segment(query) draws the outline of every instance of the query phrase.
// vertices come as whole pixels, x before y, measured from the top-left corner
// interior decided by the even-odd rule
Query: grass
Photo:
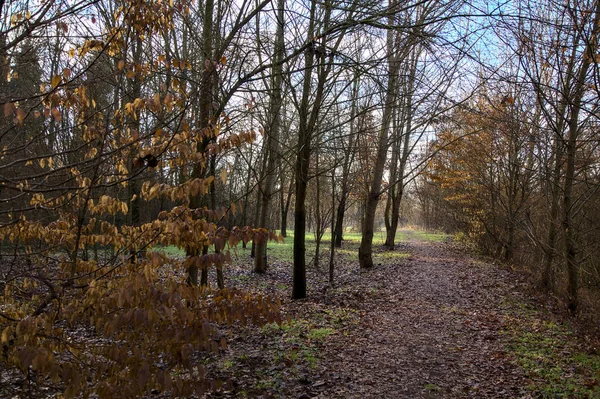
[[[322,341],[323,340],[328,336],[334,333],[334,330],[331,328],[317,328],[311,330],[308,335],[308,338],[312,340],[318,341]]]
[[[405,252],[393,251],[387,251],[385,252],[378,252],[373,254],[373,262],[376,264],[396,264],[400,262],[409,258],[410,254]]]
[[[433,242],[444,242],[448,241],[450,237],[448,234],[443,233],[427,232],[414,230],[414,234],[418,239],[422,241]]]
[[[293,262],[293,233],[289,233],[283,243],[269,242],[267,246],[267,256],[285,262]],[[400,243],[412,239],[430,242],[444,242],[450,238],[447,234],[404,229],[397,232],[396,241]],[[344,232],[343,248],[336,250],[337,254],[350,257],[357,256],[359,246],[362,238],[362,234],[358,232]],[[378,252],[373,254],[373,260],[375,264],[391,264],[396,263],[409,257],[408,253],[404,253],[397,251],[387,251],[385,252]],[[157,246],[151,250],[164,253],[170,257],[185,257],[185,251],[175,246]],[[311,232],[305,235],[307,262],[315,255],[316,245],[315,235]],[[245,249],[240,245],[230,249],[233,256],[249,256],[251,248],[251,242]],[[327,253],[330,247],[331,237],[331,232],[326,232],[323,236],[321,242],[321,255]],[[375,231],[373,242],[374,248],[383,245],[385,241],[385,231]]]
[[[185,257],[186,256],[186,252],[182,249],[172,245],[168,246],[156,246],[151,249],[151,251],[156,252],[161,252],[168,256],[168,257],[177,258]]]
[[[267,246],[267,256],[285,262],[293,262],[293,233],[289,233],[283,243],[269,242]],[[359,246],[362,238],[362,234],[357,232],[346,232],[344,235],[343,248],[335,250],[338,255],[357,256]],[[390,251],[392,252],[374,253],[374,262],[377,264],[390,264],[406,258],[410,255],[405,253]],[[307,262],[313,258],[316,250],[316,241],[313,233],[311,232],[305,236]],[[448,236],[444,234],[417,232],[419,240],[433,241],[437,242],[447,240]],[[321,255],[328,253],[331,241],[331,234],[327,231],[323,236],[321,242]],[[373,243],[374,247],[381,246],[385,241],[385,231],[379,231],[375,233]],[[250,243],[245,250],[240,246],[232,249],[232,254],[239,256],[248,256],[250,252]],[[397,241],[400,242],[407,240],[410,236],[400,231],[397,236]]]
[[[281,342],[281,345],[272,345],[276,348],[289,348],[287,349],[275,349],[271,355],[273,360],[273,364],[286,363],[289,367],[293,365],[297,366],[304,365],[312,369],[316,368],[320,359],[316,345],[328,339],[328,337],[337,331],[332,327],[317,327],[307,320],[301,319],[294,319],[280,325],[275,323],[265,324],[261,329],[263,335],[267,338]]]
[[[534,308],[517,304],[512,307],[512,315],[505,320],[505,338],[507,342],[507,347],[513,361],[524,371],[531,383],[526,387],[535,397],[544,398],[600,398],[600,354],[586,353],[575,344],[574,334],[568,325],[559,324],[553,321],[544,320],[544,315]]]

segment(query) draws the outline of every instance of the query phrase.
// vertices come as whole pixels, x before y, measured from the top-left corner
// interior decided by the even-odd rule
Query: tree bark
[[[334,213],[336,201],[335,194],[335,167],[332,171],[331,182],[331,199],[332,209],[331,213],[332,217],[331,222],[331,237],[330,246],[329,269],[329,283],[330,287],[334,287],[334,270],[335,248],[335,237],[336,233],[335,228],[335,211]]]
[[[259,191],[259,197],[261,202],[260,209],[260,215],[258,227],[267,228],[267,221],[270,209],[273,188],[276,176],[275,172],[276,168],[276,164],[279,156],[279,141],[281,122],[281,118],[280,114],[282,105],[282,96],[281,92],[283,68],[282,63],[284,56],[284,14],[285,0],[278,0],[277,21],[277,31],[274,49],[274,55],[273,60],[274,64],[271,85],[271,91],[269,113],[269,117],[270,121],[266,127],[264,136],[267,141],[266,151],[269,153],[265,170],[265,179],[263,189]],[[266,251],[268,242],[264,239],[256,243],[256,252],[255,257],[254,272],[258,273],[262,273],[266,272],[267,266],[267,260]]]
[[[358,91],[360,84],[360,79],[358,75],[355,75],[353,84],[352,95],[351,113],[350,118],[350,132],[348,142],[345,153],[341,179],[340,197],[335,220],[335,240],[332,236],[332,240],[334,239],[334,246],[341,249],[343,238],[343,226],[349,189],[348,185],[349,181],[350,168],[354,157],[356,140],[355,135],[356,133],[355,120],[357,113]]]
[[[206,66],[201,75],[199,91],[199,124],[201,128],[211,128],[212,108],[212,103],[214,91],[213,84],[213,65],[212,61],[213,49],[213,24],[214,0],[205,0],[204,6],[202,47],[203,59]],[[188,283],[192,285],[198,285],[198,276],[199,270],[197,265],[193,262],[188,269]],[[193,165],[192,174],[191,178],[203,178],[206,172],[206,167],[199,163]],[[186,251],[186,256],[197,256],[201,253],[206,254],[209,248],[204,247],[200,249],[188,247]],[[190,199],[190,208],[200,208],[201,200],[200,196],[196,195]],[[205,138],[198,143],[197,152],[204,152],[209,140]],[[201,283],[204,285],[208,284],[206,276]]]
[[[359,248],[359,262],[361,268],[368,269],[373,267],[372,252],[372,247],[374,232],[374,224],[377,207],[381,193],[381,187],[387,152],[389,146],[388,139],[389,132],[392,116],[392,111],[395,104],[396,96],[399,65],[396,54],[396,32],[392,30],[387,30],[388,62],[388,81],[382,119],[382,124],[379,136],[376,159],[373,174],[373,178],[365,206],[365,212],[361,244]],[[390,3],[390,19],[394,19],[392,10],[395,8],[395,3]]]
[[[314,67],[314,52],[307,51],[305,57],[305,71],[303,85],[302,101],[300,107],[298,139],[297,146],[298,150],[295,168],[295,194],[294,221],[293,278],[292,299],[301,299],[306,297],[306,270],[305,255],[306,248],[305,244],[306,222],[306,199],[308,180],[309,164],[311,151],[312,129],[309,119],[309,100],[311,85],[311,80]],[[316,1],[312,0],[311,4],[309,26],[307,32],[307,41],[313,40],[315,24]]]
[[[390,227],[386,239],[386,246],[392,251],[395,247],[395,240],[399,221],[400,211],[400,206],[403,198],[406,167],[411,150],[410,141],[412,132],[413,104],[413,97],[414,85],[420,49],[417,47],[412,53],[412,59],[409,60],[408,75],[405,82],[406,88],[401,104],[402,108],[397,129],[400,134],[398,145],[402,147],[401,152],[399,147],[397,156],[399,163],[392,163],[391,167],[396,169],[393,175],[395,177],[389,180],[395,185],[390,189],[391,196],[391,206]]]
[[[586,45],[581,68],[577,77],[571,109],[566,147],[566,161],[565,184],[563,198],[563,220],[562,225],[565,244],[565,258],[567,266],[568,284],[567,290],[568,296],[568,307],[572,314],[578,309],[579,265],[577,258],[577,244],[573,219],[575,212],[573,208],[573,187],[575,180],[575,164],[577,152],[577,143],[579,132],[579,117],[583,97],[585,92],[586,78],[591,64],[594,59],[598,48],[597,35],[600,30],[600,1],[596,1],[592,35]]]
[[[282,174],[281,207],[281,234],[283,238],[287,237],[287,220],[292,197],[294,184],[294,180],[291,181],[284,201],[283,186],[284,182],[283,181],[283,176]]]

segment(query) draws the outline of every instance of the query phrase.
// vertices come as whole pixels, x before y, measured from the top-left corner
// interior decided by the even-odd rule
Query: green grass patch
[[[276,259],[285,262],[293,262],[293,233],[289,233],[283,242],[278,243],[273,241],[268,242],[267,247],[267,257]],[[362,234],[358,232],[344,232],[343,248],[336,249],[336,254],[344,256],[354,257],[357,256],[362,237]],[[397,236],[397,242],[403,242],[415,237],[423,241],[439,242],[447,240],[449,236],[441,233],[431,233],[416,231],[407,232],[399,230]],[[390,251],[388,252],[380,252],[374,253],[374,263],[389,264],[408,258],[409,254],[396,251]],[[164,253],[170,257],[185,257],[185,251],[175,246],[156,246],[151,250]],[[314,257],[316,248],[316,242],[314,233],[310,232],[305,235],[306,254],[307,262]],[[251,250],[251,242],[249,242],[246,249],[239,245],[229,249],[234,257],[249,257]],[[327,231],[322,237],[320,250],[322,255],[329,252],[331,239],[331,234]],[[373,243],[374,247],[381,246],[385,241],[386,236],[384,231],[377,231],[374,235]]]
[[[267,245],[267,256],[285,262],[293,262],[293,242],[294,234],[289,232],[283,243],[269,242]],[[346,232],[344,235],[343,248],[336,250],[336,254],[340,255],[353,257],[357,256],[362,237],[362,233],[352,232]],[[307,263],[314,257],[316,249],[316,242],[314,234],[311,232],[305,235],[306,255]],[[320,249],[321,255],[328,253],[331,243],[331,234],[327,231],[322,237]],[[374,247],[382,245],[385,241],[385,231],[380,231],[375,233],[373,243]],[[242,255],[249,256],[251,243],[246,250],[239,247],[232,249],[232,253],[239,256]],[[384,256],[378,263],[390,263],[391,258]],[[391,257],[408,257],[408,254],[392,253]]]
[[[414,231],[414,234],[417,239],[422,241],[433,242],[445,242],[449,240],[451,236],[448,235],[443,233],[428,232],[420,231]]]
[[[264,335],[273,339],[279,340],[284,345],[275,345],[275,347],[291,347],[291,349],[275,350],[272,354],[273,363],[276,364],[283,362],[289,366],[293,364],[298,365],[303,364],[311,368],[315,368],[319,361],[318,351],[315,345],[327,339],[331,335],[335,333],[335,329],[330,327],[316,327],[307,320],[300,319],[296,319],[279,325],[272,323],[264,325],[261,330]]]
[[[573,333],[569,327],[552,321],[543,320],[543,315],[532,307],[515,305],[512,309],[514,314],[505,320],[505,338],[507,342],[507,348],[515,364],[519,366],[531,382],[527,387],[534,397],[547,398],[600,398],[600,355],[585,353],[577,346]]]
[[[151,251],[156,252],[161,252],[170,257],[176,258],[177,257],[184,257],[186,256],[186,252],[182,249],[172,245],[168,246],[156,246],[151,249]]]
[[[383,252],[378,252],[373,254],[373,262],[376,264],[395,264],[407,259],[410,257],[410,253],[395,251],[387,251]]]
[[[334,330],[331,328],[315,328],[317,329],[312,329],[309,333],[308,338],[312,340],[321,341],[323,340],[330,335],[334,333]]]

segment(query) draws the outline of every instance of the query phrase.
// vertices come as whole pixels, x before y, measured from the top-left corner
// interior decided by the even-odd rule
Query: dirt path
[[[462,398],[470,397],[511,398],[524,397],[524,378],[507,360],[499,340],[503,321],[504,298],[517,290],[508,273],[467,257],[457,248],[445,243],[420,242],[412,238],[399,249],[411,253],[410,260],[395,265],[381,266],[360,277],[373,280],[372,285],[382,288],[380,292],[361,306],[362,315],[360,327],[347,336],[340,335],[333,347],[328,347],[323,366],[322,389],[314,389],[319,398]]]

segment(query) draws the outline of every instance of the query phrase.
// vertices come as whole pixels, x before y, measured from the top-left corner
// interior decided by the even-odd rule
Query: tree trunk
[[[575,313],[578,307],[578,289],[579,285],[578,276],[579,266],[577,258],[577,244],[575,232],[573,202],[573,186],[576,178],[575,173],[575,164],[577,152],[577,143],[579,132],[579,116],[583,97],[585,93],[586,77],[592,62],[595,58],[598,47],[597,35],[600,30],[600,0],[595,2],[595,12],[591,39],[587,41],[582,63],[575,86],[569,121],[569,128],[566,146],[567,165],[565,175],[565,184],[563,198],[563,220],[562,225],[565,244],[565,258],[567,266],[568,285],[567,289],[568,297],[568,307],[571,313]]]
[[[271,86],[271,93],[269,115],[270,122],[266,127],[264,136],[267,141],[266,151],[268,152],[268,158],[264,174],[266,175],[263,190],[259,190],[259,197],[261,202],[260,209],[260,215],[258,227],[267,228],[267,219],[269,214],[271,202],[271,198],[276,176],[275,172],[276,168],[276,164],[279,156],[279,141],[281,121],[280,115],[282,103],[281,84],[282,86],[282,62],[284,55],[284,40],[283,36],[284,22],[284,14],[285,0],[278,0],[278,24],[274,52],[274,62]],[[266,272],[267,264],[267,241],[264,239],[256,243],[256,252],[254,270],[257,274]]]
[[[206,67],[202,72],[200,81],[198,105],[199,113],[199,124],[200,128],[209,128],[211,125],[212,111],[212,102],[214,93],[213,84],[213,64],[211,59],[213,54],[213,22],[214,0],[205,0],[204,7],[203,23],[202,52]],[[188,268],[188,283],[192,285],[198,285],[198,266],[193,262]],[[191,178],[203,178],[206,172],[206,167],[199,163],[193,165]],[[186,251],[186,256],[198,256],[200,252],[205,255],[209,249],[205,247],[200,248],[192,247],[188,247]],[[190,199],[190,208],[200,208],[201,200],[200,196],[196,195]],[[209,142],[209,138],[204,138],[198,144],[197,151],[201,153],[204,152]],[[206,285],[208,281],[202,281],[201,284]],[[207,280],[206,276],[202,280]]]
[[[298,150],[295,168],[295,198],[294,219],[293,278],[292,299],[301,299],[306,297],[306,265],[305,261],[306,251],[305,241],[306,227],[306,198],[309,175],[309,166],[311,151],[311,143],[313,130],[316,120],[317,109],[320,104],[320,100],[313,105],[312,112],[309,113],[309,101],[312,76],[314,68],[314,52],[307,51],[305,57],[305,66],[302,99],[299,112]],[[307,32],[307,41],[314,40],[316,1],[311,1],[309,24]]]
[[[396,210],[397,194],[397,184],[388,189],[385,213],[386,241],[384,245],[388,250],[393,250],[397,225],[397,212],[393,212]],[[392,155],[390,163],[390,176],[389,181],[392,185],[397,179],[398,168],[396,166],[399,160],[400,145],[402,134],[402,122],[398,122],[396,114],[399,114],[400,120],[403,116],[404,112],[398,112],[394,108],[392,119],[393,128],[392,131]]]
[[[345,214],[347,198],[348,193],[346,189],[342,185],[342,191],[340,194],[340,198],[336,213],[335,228],[334,227],[335,234],[334,246],[341,249],[343,237],[343,223]]]
[[[295,178],[296,196],[294,217],[295,221],[294,232],[294,261],[292,299],[306,298],[306,272],[305,257],[306,209],[305,203],[309,176],[309,166],[311,151],[311,143],[317,123],[323,101],[324,93],[328,75],[334,62],[334,55],[344,36],[345,29],[338,35],[336,43],[329,55],[319,53],[322,62],[317,75],[317,82],[314,99],[310,101],[310,95],[312,84],[312,77],[315,66],[315,59],[316,51],[306,51],[302,98],[299,109],[299,121],[297,155],[295,170]],[[307,34],[307,42],[315,42],[315,19],[317,0],[311,1],[309,24]],[[324,2],[325,14],[323,20],[323,30],[327,31],[332,10],[329,0]],[[320,44],[325,48],[326,37],[322,35]],[[324,57],[328,57],[327,62]]]
[[[566,101],[563,101],[559,109],[556,130],[554,152],[553,156],[554,162],[554,167],[551,175],[552,179],[550,186],[551,199],[547,241],[545,246],[541,285],[545,289],[551,291],[554,289],[555,281],[555,276],[553,263],[556,253],[556,246],[558,231],[558,227],[557,223],[559,211],[559,200],[561,180],[562,158],[562,131],[564,124],[566,109]]]
[[[381,193],[381,187],[384,169],[387,156],[389,130],[392,117],[392,111],[395,104],[398,73],[399,68],[396,53],[396,45],[395,40],[396,32],[392,30],[387,30],[388,62],[388,81],[382,119],[382,124],[378,142],[377,152],[373,174],[373,178],[365,207],[365,215],[363,225],[363,233],[361,243],[359,250],[359,262],[361,268],[368,269],[373,267],[372,250],[375,217],[378,203]],[[390,8],[395,8],[395,4],[391,3]],[[390,18],[393,19],[393,14],[390,10]]]
[[[357,113],[357,109],[358,95],[360,83],[360,79],[358,75],[356,75],[353,82],[352,97],[350,120],[350,131],[348,143],[345,154],[342,172],[342,177],[339,202],[335,219],[336,220],[335,229],[335,242],[334,240],[335,247],[341,248],[343,239],[343,228],[347,199],[349,194],[348,183],[350,168],[356,152],[355,143],[356,143],[355,130],[355,120]]]
[[[295,169],[296,178],[295,189],[296,196],[295,200],[294,217],[294,239],[293,258],[294,262],[293,273],[293,286],[292,295],[293,299],[300,299],[306,297],[305,235],[306,231],[306,207],[305,203],[308,178],[308,168],[310,153],[310,138],[306,129],[301,127],[299,132],[298,139],[300,150],[298,156]]]
[[[287,237],[287,219],[291,203],[292,193],[293,195],[294,180],[292,180],[288,189],[287,195],[284,203],[283,198],[283,188],[282,191],[282,205],[281,212],[281,234],[283,238]],[[282,188],[283,186],[283,175],[282,177]]]
[[[315,245],[314,268],[319,271],[319,258],[321,239],[323,234],[322,230],[323,230],[322,216],[320,199],[320,195],[321,187],[320,182],[321,178],[319,174],[319,154],[316,150],[315,163],[315,171],[316,179],[315,177],[316,189],[315,219]],[[318,143],[317,146],[318,149]]]
[[[329,283],[330,287],[334,287],[334,269],[335,247],[335,234],[336,236],[335,227],[335,211],[334,213],[336,201],[335,196],[335,167],[332,171],[331,182],[331,200],[332,208],[331,213],[332,217],[330,226],[331,230],[330,252],[329,263]]]
[[[130,213],[130,225],[137,226],[140,224],[140,197],[141,185],[137,175],[139,174],[140,170],[143,166],[138,165],[139,161],[135,158],[138,154],[134,154],[130,160],[130,169],[132,177],[128,186],[128,198]],[[130,80],[131,89],[130,100],[132,102],[137,98],[141,98],[141,88],[142,84],[140,78],[137,76]],[[134,61],[138,66],[142,61],[142,40],[138,37],[135,43],[134,57]],[[139,119],[132,118],[128,121],[131,126],[132,131],[138,131],[140,127]]]
[[[405,79],[405,83],[406,89],[401,104],[403,109],[400,113],[398,125],[395,129],[401,134],[398,138],[398,155],[399,161],[396,172],[392,171],[394,178],[390,179],[394,187],[391,188],[391,213],[390,228],[386,240],[386,246],[392,251],[395,247],[395,240],[399,221],[400,211],[400,206],[403,198],[406,167],[410,153],[411,153],[410,142],[412,130],[413,104],[413,96],[414,84],[420,50],[417,47],[412,54],[413,56],[408,67],[408,75]],[[392,168],[396,168],[396,163],[392,163]],[[400,144],[402,149],[400,154]]]

